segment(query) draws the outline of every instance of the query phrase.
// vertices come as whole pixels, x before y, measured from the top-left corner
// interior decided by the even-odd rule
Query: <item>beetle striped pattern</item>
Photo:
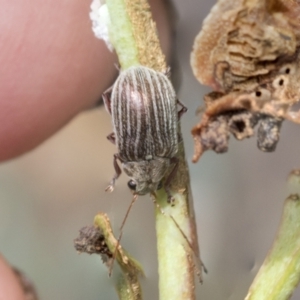
[[[121,175],[121,170],[118,164],[117,160],[122,162],[123,170],[131,178],[128,182],[128,187],[136,194],[143,195],[148,193],[152,193],[162,186],[162,180],[169,167],[173,164],[175,165],[165,181],[165,188],[168,194],[168,199],[172,199],[169,187],[172,178],[177,171],[178,163],[176,156],[178,149],[178,137],[177,130],[179,116],[187,110],[176,98],[175,92],[167,76],[163,73],[158,72],[143,66],[136,66],[121,72],[115,84],[102,96],[107,110],[112,114],[112,120],[114,132],[108,136],[108,139],[116,144],[118,149],[118,153],[114,155],[114,166],[116,173],[106,190],[113,191],[116,179]],[[177,113],[177,104],[181,105],[182,109]]]
[[[174,157],[178,150],[177,121],[177,109],[175,92],[169,80],[165,74],[157,72],[147,67],[137,66],[139,67],[132,67],[122,72],[114,85],[111,96],[111,106],[112,120],[116,137],[116,144],[119,151],[120,159],[124,161],[134,161],[149,160],[158,157]]]

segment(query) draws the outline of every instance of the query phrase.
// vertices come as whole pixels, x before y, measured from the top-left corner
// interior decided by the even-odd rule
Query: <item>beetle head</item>
[[[156,159],[141,161],[133,162],[129,162],[123,163],[123,171],[131,178],[128,182],[128,187],[132,190],[134,194],[143,195],[150,193],[155,191],[161,187],[161,181],[165,174],[170,164],[170,160],[167,158],[154,158]]]

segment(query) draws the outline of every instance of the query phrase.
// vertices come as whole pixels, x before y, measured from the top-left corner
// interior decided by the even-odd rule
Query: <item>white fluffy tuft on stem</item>
[[[110,16],[109,13],[107,6],[103,1],[97,0],[93,0],[91,6],[90,5],[91,11],[89,15],[92,22],[92,29],[96,37],[103,40],[106,44],[109,50],[112,51],[114,49],[109,37]]]

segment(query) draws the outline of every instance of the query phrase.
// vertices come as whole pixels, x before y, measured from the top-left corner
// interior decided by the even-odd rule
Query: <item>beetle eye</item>
[[[136,184],[133,180],[129,180],[128,182],[128,186],[131,190],[135,190],[136,188]]]
[[[157,187],[157,190],[160,190],[162,187],[162,181],[160,181]]]

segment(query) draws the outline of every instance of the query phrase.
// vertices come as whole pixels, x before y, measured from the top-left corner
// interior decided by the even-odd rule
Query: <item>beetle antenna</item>
[[[202,268],[205,273],[208,273],[206,266],[204,264],[201,259],[196,253],[193,246],[173,216],[165,213],[159,204],[156,200],[154,196],[153,194],[152,197],[153,202],[162,215],[170,217],[176,226],[187,243],[189,247],[193,254],[195,264],[194,266],[196,270],[196,273],[199,279],[200,283],[203,281],[201,273],[201,270]]]
[[[202,284],[203,279],[202,281],[201,271],[200,271],[202,267],[205,273],[209,273],[208,272],[206,267],[199,256],[195,253],[194,248],[184,232],[183,231],[172,215],[170,215],[170,217],[173,221],[178,229],[179,230],[186,241],[189,247],[192,251],[196,264],[196,272],[199,279]]]
[[[114,253],[113,254],[112,261],[109,268],[109,277],[111,277],[113,266],[117,253],[123,233],[123,228],[128,217],[130,211],[132,207],[136,200],[137,200],[138,196],[137,194],[134,194],[133,198],[128,208],[124,218],[121,225],[120,230],[120,234],[117,240],[117,241]]]

